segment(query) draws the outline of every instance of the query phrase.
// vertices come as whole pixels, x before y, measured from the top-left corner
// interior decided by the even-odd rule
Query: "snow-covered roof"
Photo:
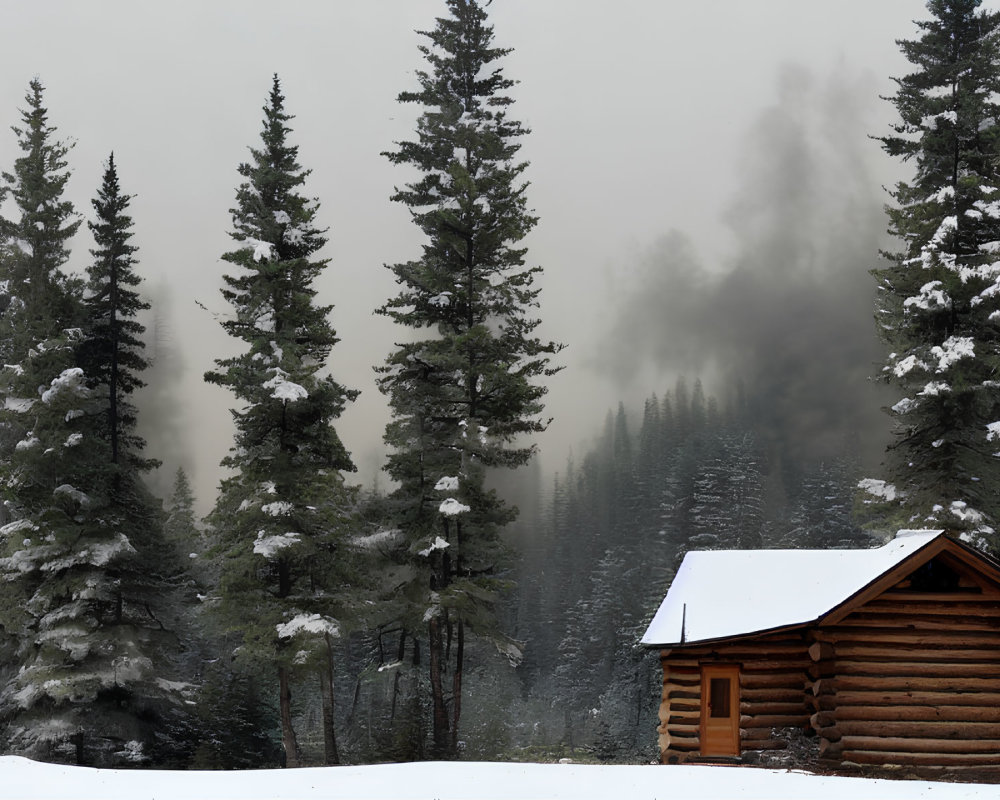
[[[692,551],[687,553],[663,601],[642,639],[644,645],[666,645],[719,639],[813,622],[864,588],[873,581],[942,534],[940,530],[899,531],[893,540],[880,548],[851,550],[758,550]]]

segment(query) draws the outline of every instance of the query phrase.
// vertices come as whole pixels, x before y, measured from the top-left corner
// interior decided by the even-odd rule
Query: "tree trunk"
[[[350,730],[354,723],[360,698],[362,677],[359,674],[356,680],[351,708],[345,723],[345,727]]]
[[[325,637],[327,648],[327,662],[320,667],[320,681],[321,687],[324,737],[325,765],[336,765],[340,763],[336,739],[334,717],[335,701],[333,687],[333,670],[334,660],[333,649],[328,633]]]
[[[449,720],[445,704],[442,683],[442,666],[443,646],[439,617],[433,617],[429,622],[430,678],[433,707],[433,745],[435,758],[443,758],[447,756],[449,747]]]
[[[400,631],[400,637],[397,654],[397,662],[399,665],[395,670],[393,686],[393,691],[390,714],[390,725],[395,719],[397,708],[398,699],[400,694],[400,687],[402,675],[402,663],[405,657],[406,630],[405,628]]]
[[[285,766],[289,768],[300,767],[301,761],[297,741],[292,723],[291,708],[291,696],[289,681],[288,669],[280,665],[278,669],[279,683],[279,699],[282,740],[286,758]]]
[[[460,618],[457,623],[456,662],[453,679],[451,746],[452,755],[457,756],[458,752],[458,734],[461,711],[462,686],[464,657],[464,621]]]

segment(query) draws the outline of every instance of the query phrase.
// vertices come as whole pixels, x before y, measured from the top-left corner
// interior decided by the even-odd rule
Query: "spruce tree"
[[[877,321],[892,351],[881,375],[903,395],[890,408],[899,432],[888,453],[889,476],[902,512],[901,524],[965,529],[977,540],[991,539],[1000,517],[998,442],[1000,438],[1000,339],[997,327],[1000,316],[1000,179],[998,104],[1000,85],[1000,13],[979,10],[980,0],[931,0],[927,6],[932,18],[918,23],[919,38],[898,43],[916,71],[896,80],[897,91],[891,99],[900,117],[891,134],[880,138],[884,151],[913,165],[913,179],[899,182],[890,194],[894,202],[888,208],[891,232],[900,239],[901,250],[885,255],[886,263],[873,271],[878,281]]]
[[[104,438],[109,444],[112,464],[121,465],[123,455],[138,459],[146,443],[135,434],[136,411],[129,400],[130,395],[145,384],[138,375],[148,367],[141,338],[146,328],[136,319],[139,313],[151,307],[136,291],[141,279],[135,272],[137,248],[131,243],[133,222],[127,212],[132,196],[122,193],[112,153],[107,163],[98,195],[92,202],[96,218],[88,224],[95,241],[84,302],[87,315],[86,335],[79,349],[77,360],[91,388],[106,387],[108,405]],[[145,469],[155,464],[150,462],[139,462],[125,466]]]
[[[345,541],[352,496],[340,472],[355,469],[332,424],[356,394],[323,373],[330,350],[338,340],[328,320],[330,307],[316,305],[313,282],[329,262],[314,257],[327,240],[315,223],[319,203],[299,194],[309,172],[298,165],[297,147],[288,143],[289,126],[279,79],[275,75],[264,113],[261,147],[250,149],[251,160],[238,166],[243,179],[232,214],[235,249],[222,256],[234,269],[224,277],[222,293],[234,310],[221,326],[245,348],[236,356],[217,360],[205,380],[229,388],[240,405],[232,411],[236,429],[233,446],[222,464],[233,473],[222,482],[219,499],[211,517],[222,553],[219,609],[226,625],[238,636],[238,652],[245,661],[269,671],[277,679],[283,744],[288,767],[299,764],[298,746],[292,723],[290,692],[295,671],[310,668],[329,675],[329,637],[338,634],[352,579],[352,567]]]
[[[195,499],[189,479],[184,469],[180,467],[176,471],[172,492],[167,504],[164,530],[166,537],[183,556],[192,559],[202,554],[205,546],[204,538],[198,527],[194,506]]]
[[[37,78],[31,81],[25,98],[26,108],[21,111],[22,125],[13,127],[22,155],[16,160],[12,171],[1,173],[0,202],[9,198],[17,215],[12,219],[0,217],[0,240],[7,240],[0,268],[0,310],[3,314],[0,350],[5,364],[16,364],[34,347],[52,336],[79,324],[78,282],[68,278],[60,269],[69,257],[69,242],[81,224],[71,202],[63,196],[70,174],[66,158],[73,144],[55,139],[56,128],[49,124],[47,108],[43,104],[44,87]]]
[[[417,72],[418,90],[401,92],[397,100],[421,107],[415,139],[386,154],[392,163],[413,168],[419,175],[391,197],[406,206],[426,240],[420,258],[389,266],[402,290],[378,311],[419,334],[397,347],[381,370],[380,387],[388,397],[393,417],[384,437],[392,450],[386,469],[399,486],[395,494],[399,523],[408,538],[415,571],[407,627],[427,627],[435,756],[450,756],[457,752],[466,629],[493,639],[505,652],[515,652],[500,631],[494,607],[506,558],[499,533],[516,512],[483,485],[485,469],[525,465],[534,449],[527,436],[544,430],[541,377],[553,374],[549,359],[560,347],[535,337],[538,291],[533,284],[541,268],[525,266],[526,249],[520,243],[537,222],[526,206],[525,162],[516,159],[526,128],[508,116],[512,84],[497,64],[510,50],[496,47],[484,6],[476,0],[447,0],[447,12],[431,31],[421,31],[427,42],[419,47],[429,67]]]
[[[43,102],[44,87],[37,78],[30,82],[21,114],[21,125],[13,127],[21,154],[10,171],[0,172],[0,204],[5,202],[14,213],[12,217],[0,215],[0,319],[0,389],[6,400],[0,411],[6,424],[0,425],[0,453],[9,454],[31,426],[16,413],[31,404],[43,386],[72,365],[73,344],[66,339],[77,334],[83,316],[79,280],[70,279],[60,270],[69,258],[69,242],[81,224],[71,202],[63,196],[70,173],[66,157],[73,145],[55,138],[57,129],[49,124],[48,111]],[[8,506],[0,516],[1,523],[13,514]]]
[[[95,204],[99,221],[92,226],[98,244],[85,302],[75,284],[58,271],[67,256],[72,206],[62,199],[65,147],[51,143],[36,81],[29,96],[29,127],[19,133],[26,155],[5,178],[23,216],[5,225],[25,242],[13,264],[7,288],[12,299],[5,320],[19,360],[10,365],[4,429],[21,437],[4,456],[3,472],[6,509],[13,520],[2,529],[0,624],[17,639],[17,671],[0,692],[6,750],[38,758],[106,766],[168,761],[179,756],[184,736],[184,702],[173,661],[179,634],[171,590],[172,560],[163,551],[158,509],[139,479],[139,441],[133,435],[134,415],[112,417],[112,363],[141,369],[143,362],[128,360],[141,349],[141,342],[117,339],[110,348],[102,347],[102,324],[109,319],[100,302],[116,279],[105,269],[110,253],[123,253],[130,221],[103,235],[107,195],[102,189]],[[119,429],[121,459],[114,458],[110,430]],[[68,327],[82,318],[90,301],[94,324]],[[117,309],[119,319],[128,320],[135,310]],[[129,381],[119,381],[118,391],[127,396]],[[120,398],[117,407],[121,413],[129,406]]]

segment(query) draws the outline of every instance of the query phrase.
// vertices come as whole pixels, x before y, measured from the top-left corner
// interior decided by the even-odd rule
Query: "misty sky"
[[[569,447],[590,434],[619,397],[633,401],[671,386],[677,369],[709,377],[722,361],[767,361],[730,345],[752,340],[758,317],[739,302],[765,302],[761,281],[772,287],[834,284],[829,302],[857,304],[859,319],[870,319],[866,288],[870,234],[855,236],[844,215],[863,209],[867,226],[886,227],[868,212],[886,200],[879,187],[901,173],[866,135],[885,133],[893,109],[877,97],[893,92],[889,77],[908,70],[893,41],[915,35],[911,20],[927,16],[922,0],[687,0],[495,0],[489,8],[499,46],[514,47],[503,68],[518,84],[513,114],[533,130],[521,152],[530,162],[528,199],[541,221],[528,240],[530,262],[544,266],[541,336],[565,342],[564,371],[551,380],[548,409],[556,421],[541,441],[545,466],[559,468]],[[212,316],[227,310],[218,293],[240,163],[258,139],[271,73],[280,74],[302,165],[313,170],[305,191],[321,200],[320,223],[329,226],[331,266],[318,287],[341,339],[329,361],[337,379],[363,392],[337,426],[360,468],[359,480],[370,484],[380,462],[387,411],[371,373],[401,336],[387,319],[371,314],[396,288],[384,264],[416,257],[420,241],[405,211],[387,198],[409,175],[378,155],[412,134],[417,109],[395,103],[398,92],[415,88],[414,69],[422,68],[415,29],[429,29],[444,0],[293,0],[281,4],[251,0],[0,1],[3,41],[0,56],[0,168],[9,170],[18,153],[12,132],[30,78],[42,78],[51,119],[62,137],[75,139],[68,195],[87,216],[108,153],[113,150],[123,189],[131,194],[140,269],[178,358],[151,377],[147,402],[177,412],[149,435],[150,453],[174,468],[183,453],[204,510],[212,505],[219,463],[230,444],[227,391],[202,384],[202,374],[233,347]],[[681,231],[699,272],[689,287],[701,320],[675,324],[688,304],[662,280],[659,295],[635,289],[665,246],[670,231]],[[84,269],[91,243],[85,226],[74,240],[71,267]],[[814,240],[822,240],[820,267],[799,264]],[[790,245],[774,232],[803,208]],[[825,202],[834,194],[837,237],[827,235]],[[659,344],[615,349],[611,335]],[[759,293],[733,290],[734,275],[754,281]],[[786,131],[790,127],[823,140],[816,148]],[[771,341],[783,340],[795,331],[770,330]],[[642,316],[631,314],[636,298],[643,298]],[[849,260],[836,242],[852,241]],[[808,164],[829,156],[822,170]]]

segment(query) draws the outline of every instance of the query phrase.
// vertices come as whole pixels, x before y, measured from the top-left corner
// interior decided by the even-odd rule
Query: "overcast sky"
[[[220,461],[230,443],[226,391],[202,385],[202,373],[231,346],[211,313],[227,310],[218,295],[239,163],[259,140],[261,113],[273,72],[280,74],[302,165],[313,170],[306,190],[321,201],[320,221],[330,227],[330,267],[320,286],[321,301],[335,303],[332,320],[341,338],[329,361],[336,378],[363,392],[337,426],[368,484],[380,463],[386,407],[371,374],[399,335],[388,320],[371,314],[395,289],[384,264],[416,257],[420,241],[404,210],[387,199],[407,175],[378,154],[412,133],[416,109],[395,103],[398,92],[415,88],[414,70],[422,67],[415,30],[431,28],[446,6],[443,0],[190,1],[0,0],[0,167],[8,171],[18,153],[12,132],[30,78],[41,77],[52,124],[74,141],[69,198],[88,216],[105,158],[113,149],[123,189],[136,195],[132,208],[142,273],[182,357],[180,374],[149,389],[179,411],[153,456],[197,453],[184,463],[197,482],[200,507],[211,506]],[[612,377],[595,358],[640,256],[672,229],[687,233],[707,269],[724,269],[736,256],[732,222],[722,222],[753,171],[745,141],[790,90],[808,94],[834,80],[850,86],[856,106],[849,125],[838,131],[870,169],[873,191],[892,178],[894,166],[865,135],[885,132],[892,108],[877,96],[893,92],[889,77],[908,71],[894,40],[914,36],[913,20],[927,16],[922,0],[495,0],[489,9],[498,45],[515,48],[503,67],[518,83],[513,114],[533,129],[521,152],[530,161],[528,198],[541,221],[528,240],[530,262],[543,266],[543,335],[569,345],[560,358],[566,369],[550,381],[549,410],[557,419],[541,441],[545,463],[559,467],[569,445],[588,435],[617,397],[639,398],[673,384],[664,366]],[[84,268],[91,243],[84,227],[74,241],[73,267]],[[859,276],[874,263],[859,263]]]

